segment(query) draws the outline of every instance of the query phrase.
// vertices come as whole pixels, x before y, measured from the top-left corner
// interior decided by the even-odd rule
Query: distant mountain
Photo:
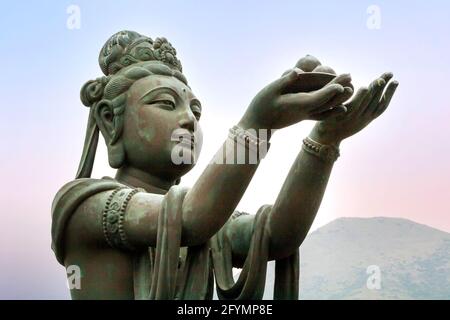
[[[450,234],[433,228],[404,219],[381,218],[340,218],[320,228],[309,235],[300,248],[300,299],[450,299]],[[273,263],[268,271],[268,280],[265,298],[272,298]]]

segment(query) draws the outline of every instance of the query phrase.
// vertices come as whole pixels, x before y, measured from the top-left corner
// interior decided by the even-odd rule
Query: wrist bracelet
[[[303,149],[307,152],[318,157],[322,160],[328,162],[333,162],[337,160],[340,155],[339,148],[335,146],[331,145],[325,145],[315,141],[308,137],[303,140]]]
[[[245,146],[249,151],[254,153],[258,155],[257,159],[260,160],[264,158],[268,151],[270,147],[270,143],[265,139],[259,138],[249,130],[246,130],[235,125],[229,131],[228,137],[239,144]],[[251,130],[254,131],[256,134],[256,130]]]

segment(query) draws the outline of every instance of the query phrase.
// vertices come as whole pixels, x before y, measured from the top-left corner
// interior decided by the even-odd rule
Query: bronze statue
[[[100,50],[99,63],[105,76],[87,82],[81,89],[81,100],[90,110],[85,144],[76,179],[63,186],[55,197],[52,207],[52,247],[59,262],[64,266],[78,265],[81,271],[81,289],[71,289],[72,299],[212,299],[214,280],[220,299],[261,299],[264,289],[267,261],[276,260],[274,299],[298,299],[298,249],[310,228],[321,202],[333,164],[339,155],[339,146],[342,140],[358,132],[385,111],[398,85],[387,72],[354,95],[350,74],[336,75],[331,68],[323,66],[312,55],[303,58],[290,70],[260,91],[251,102],[238,124],[231,128],[227,139],[193,186],[188,189],[177,186],[181,177],[193,167],[201,148],[202,135],[199,125],[202,109],[200,102],[188,84],[175,50],[165,38],[152,39],[131,31],[122,31],[113,35]],[[274,204],[261,206],[255,216],[234,210],[268,149],[273,130],[284,128],[303,120],[318,120],[311,134],[306,138]],[[90,179],[100,130],[106,141],[110,166],[118,170],[115,178]],[[232,267],[242,268],[239,280],[233,281]],[[194,161],[173,161],[181,154]]]

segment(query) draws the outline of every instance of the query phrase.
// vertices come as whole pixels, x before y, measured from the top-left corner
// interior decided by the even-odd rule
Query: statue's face
[[[126,154],[126,164],[162,178],[175,179],[180,177],[191,169],[199,155],[202,143],[202,133],[198,122],[201,112],[201,105],[189,87],[174,77],[159,75],[152,75],[138,80],[128,90],[127,104],[124,114],[123,142]],[[178,139],[182,138],[182,144]]]

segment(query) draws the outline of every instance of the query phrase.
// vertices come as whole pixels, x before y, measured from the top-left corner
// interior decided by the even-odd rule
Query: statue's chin
[[[174,146],[171,152],[171,162],[176,166],[182,166],[193,167],[195,164],[198,158],[199,154],[198,150],[192,145],[176,144],[178,145]]]
[[[195,163],[181,163],[177,164],[172,162],[169,162],[158,170],[156,172],[154,167],[152,167],[151,171],[153,175],[160,177],[164,177],[164,179],[171,180],[176,180],[180,178],[189,172],[195,165]]]
[[[173,164],[173,171],[175,171],[178,178],[180,178],[191,170],[192,170],[195,165],[195,163],[183,163],[179,164]]]

